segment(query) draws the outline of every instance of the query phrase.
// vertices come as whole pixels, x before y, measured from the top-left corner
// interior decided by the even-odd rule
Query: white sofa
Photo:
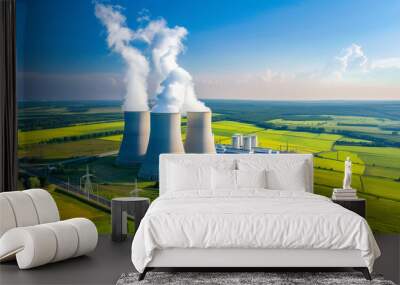
[[[27,269],[62,260],[83,255],[95,249],[98,239],[98,235],[96,227],[90,220],[83,218],[76,218],[60,221],[60,218],[57,206],[51,195],[46,190],[40,189],[29,189],[31,190],[7,192],[0,193],[0,262],[16,259],[20,269]]]

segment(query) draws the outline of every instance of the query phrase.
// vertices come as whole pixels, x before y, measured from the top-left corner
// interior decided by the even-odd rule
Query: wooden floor
[[[87,256],[80,257],[28,270],[19,270],[15,262],[4,263],[0,265],[0,285],[26,284],[115,284],[119,277],[122,273],[134,271],[130,256],[131,239],[118,243],[112,242],[109,236],[104,235],[99,237],[99,242],[96,250]],[[376,235],[376,239],[382,252],[382,257],[377,260],[375,265],[374,272],[383,274],[385,278],[393,281],[399,285],[400,279],[400,235]]]

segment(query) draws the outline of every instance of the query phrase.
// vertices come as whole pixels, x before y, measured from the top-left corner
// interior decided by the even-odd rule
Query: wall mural
[[[373,231],[400,233],[400,60],[399,45],[400,19],[395,12],[400,6],[397,1],[386,1],[384,5],[375,1],[367,1],[360,7],[356,1],[185,1],[181,0],[167,1],[85,1],[17,0],[17,49],[19,116],[19,185],[21,189],[39,187],[47,188],[56,200],[63,218],[82,216],[92,219],[101,233],[110,232],[110,198],[137,195],[154,199],[158,196],[157,155],[161,152],[198,148],[198,141],[203,139],[209,149],[214,141],[218,153],[258,152],[273,155],[277,153],[312,153],[314,157],[314,192],[331,197],[333,188],[342,187],[344,162],[348,156],[352,163],[352,185],[367,202],[367,217]],[[211,131],[200,138],[186,131],[189,116],[206,123],[212,118]],[[159,136],[167,137],[168,143],[159,143]]]

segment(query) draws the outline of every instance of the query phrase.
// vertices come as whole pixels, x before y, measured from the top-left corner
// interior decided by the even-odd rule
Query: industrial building
[[[243,153],[257,153],[274,154],[280,152],[270,149],[258,147],[258,138],[256,134],[244,134],[237,133],[231,136],[231,144],[215,144],[212,129],[212,116],[211,112],[187,112],[187,124],[185,145],[183,142],[181,132],[181,113],[162,113],[144,111],[140,112],[124,112],[125,126],[123,136],[118,156],[116,161],[118,165],[127,166],[133,166],[141,163],[138,175],[139,179],[150,180],[158,180],[159,164],[159,155],[163,153],[230,153],[234,154]]]

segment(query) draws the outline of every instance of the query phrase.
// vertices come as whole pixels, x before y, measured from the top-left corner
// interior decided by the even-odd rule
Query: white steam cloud
[[[151,46],[152,68],[150,73],[148,82],[150,98],[156,98],[156,104],[151,111],[165,113],[174,112],[201,111],[210,111],[202,102],[197,99],[194,89],[193,79],[189,73],[178,64],[177,59],[178,55],[184,50],[184,46],[182,42],[185,38],[188,32],[185,28],[177,26],[173,28],[169,28],[165,19],[150,21],[145,28],[138,30],[137,34],[137,38],[146,42]]]
[[[124,110],[131,111],[148,110],[148,97],[155,100],[155,105],[152,109],[153,112],[164,113],[169,113],[193,111],[210,111],[196,96],[193,80],[190,74],[178,64],[177,59],[184,49],[183,41],[189,32],[183,27],[177,26],[173,28],[168,27],[167,22],[163,19],[150,21],[147,11],[140,11],[137,21],[142,24],[148,22],[146,26],[135,31],[130,30],[126,25],[126,19],[120,12],[120,8],[116,6],[108,6],[97,3],[95,9],[96,16],[100,19],[107,29],[108,33],[107,39],[109,47],[122,56],[126,62],[128,66],[125,78],[127,93],[124,104]],[[149,45],[151,52],[151,70],[146,58],[139,49],[129,44],[133,41],[142,41]]]
[[[108,33],[107,40],[108,46],[115,52],[121,55],[127,66],[127,68],[124,80],[126,88],[126,94],[124,99],[123,110],[126,111],[144,111],[148,110],[147,79],[149,72],[149,65],[147,60],[140,50],[130,45],[130,43],[135,37],[135,33],[126,26],[126,19],[124,15],[122,15],[118,6],[104,5],[96,2],[95,7],[95,15],[102,23],[106,28]]]

